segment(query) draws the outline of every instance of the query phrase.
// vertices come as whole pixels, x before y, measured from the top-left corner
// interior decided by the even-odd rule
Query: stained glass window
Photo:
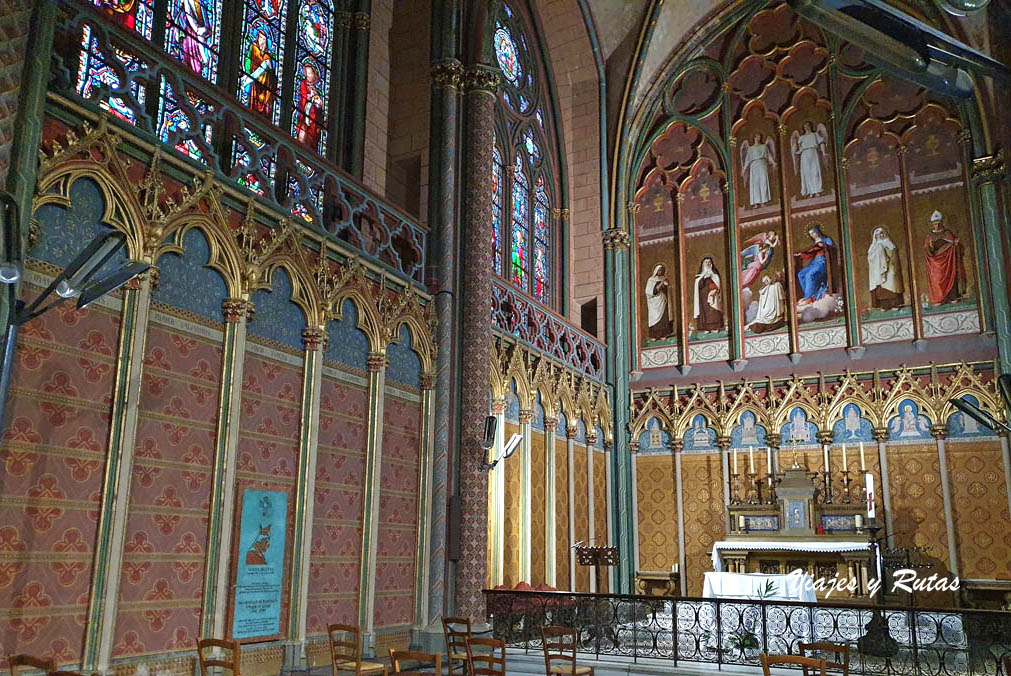
[[[99,96],[103,90],[119,89],[122,84],[116,71],[106,60],[90,27],[85,26],[82,37],[82,47],[80,61],[78,65],[77,92],[81,97],[86,99]],[[131,124],[136,124],[136,113],[124,99],[114,96],[108,96],[100,101],[99,105],[115,116]],[[116,58],[125,68],[127,72],[136,72],[144,65],[138,58],[119,49],[113,48]],[[131,82],[129,89],[138,106],[143,108],[146,100],[146,91],[138,82]],[[117,15],[123,21],[134,15]]]
[[[534,139],[532,130],[528,128],[523,132],[523,143],[529,157],[531,164],[539,164],[541,159],[541,154],[539,146]]]
[[[502,71],[507,80],[514,85],[518,84],[523,72],[519,59],[517,46],[508,29],[499,23],[494,36],[494,44],[497,60]]]
[[[524,168],[519,156],[517,155],[513,178],[512,197],[511,277],[513,283],[522,288],[526,288],[527,273],[529,212],[529,186]]]
[[[321,216],[323,203],[323,190],[318,187],[308,187],[310,182],[315,176],[315,169],[296,159],[295,163],[299,174],[306,182],[306,187],[300,187],[299,182],[295,176],[289,176],[289,194],[293,200],[292,209],[293,214],[307,222],[313,222],[313,209]]]
[[[550,247],[549,202],[543,174],[538,177],[534,200],[533,228],[534,236],[533,265],[533,295],[541,302],[547,304],[550,299],[550,268],[549,253]]]
[[[291,126],[292,135],[302,144],[321,154],[326,150],[326,122],[328,109],[329,84],[331,77],[331,41],[333,30],[333,12],[329,0],[305,0],[299,8],[297,38],[295,48],[296,69],[295,76],[295,103]]]
[[[177,58],[192,71],[211,81],[216,79],[220,48],[221,14],[221,0],[169,0],[166,22],[165,46],[167,51]]]
[[[272,185],[274,175],[275,165],[273,158],[268,154],[260,157],[259,161],[261,170],[266,180],[266,184],[262,183],[260,179],[254,171],[256,161],[252,154],[235,142],[233,149],[233,165],[237,174],[237,179],[240,184],[261,195],[265,195],[267,187]],[[264,148],[266,144],[257,134],[247,130],[249,143],[253,151],[258,152]]]
[[[240,61],[241,69],[238,86],[239,100],[253,111],[263,115],[277,125],[280,121],[280,90],[284,52],[284,43],[283,39],[287,8],[287,0],[246,0],[242,33]]]
[[[191,137],[191,121],[201,117],[206,120],[211,119],[212,108],[202,100],[188,93],[184,99],[180,100],[169,84],[163,80],[161,89],[159,135],[161,141],[174,146],[176,150],[191,157],[203,161],[206,165],[206,159],[200,145]],[[210,122],[203,122],[201,138],[209,147],[211,143],[212,126]]]
[[[493,241],[493,269],[496,274],[502,275],[502,222],[503,200],[503,164],[501,154],[496,145],[493,150],[492,185],[492,219]]]
[[[101,8],[102,13],[108,17],[112,22],[120,25],[130,30],[134,30],[146,39],[150,39],[152,35],[153,18],[154,14],[153,10],[154,0],[94,0],[94,4]]]

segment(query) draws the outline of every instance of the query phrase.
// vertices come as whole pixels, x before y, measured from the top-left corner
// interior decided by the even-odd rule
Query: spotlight
[[[77,308],[83,309],[99,298],[121,286],[150,267],[148,263],[130,261],[110,274],[96,281],[91,280],[106,262],[113,258],[126,244],[126,236],[119,232],[111,231],[97,236],[80,252],[60,275],[56,277],[45,291],[29,305],[19,303],[13,322],[19,326],[51,309],[68,299],[79,296]],[[58,298],[47,304],[43,305],[54,293]]]
[[[959,410],[965,414],[971,417],[984,426],[995,432],[1002,431],[1011,433],[1011,427],[997,420],[991,415],[963,397],[950,399],[949,402]]]

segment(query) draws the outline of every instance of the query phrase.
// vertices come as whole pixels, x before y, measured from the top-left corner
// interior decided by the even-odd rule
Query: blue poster
[[[287,492],[246,489],[243,496],[238,551],[232,634],[232,638],[239,640],[247,638],[273,636],[280,632],[284,570],[287,503]]]

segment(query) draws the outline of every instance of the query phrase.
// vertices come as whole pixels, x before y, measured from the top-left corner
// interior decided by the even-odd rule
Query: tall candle
[[[750,473],[755,473],[754,463],[754,459],[753,446],[749,446],[749,467]]]
[[[733,473],[738,475],[738,452],[737,448],[734,448],[733,453]]]
[[[829,448],[828,444],[824,444],[823,446],[824,464],[824,468],[825,472],[830,472],[829,459]],[[796,448],[795,451],[796,454]]]
[[[845,471],[848,469],[847,464],[847,450],[845,442],[842,446],[842,470]]]
[[[860,453],[860,461],[861,471],[866,471],[865,457],[864,444],[862,440],[859,445]]]
[[[767,472],[770,477],[773,473],[773,462],[772,455],[773,451],[771,447],[767,447]]]

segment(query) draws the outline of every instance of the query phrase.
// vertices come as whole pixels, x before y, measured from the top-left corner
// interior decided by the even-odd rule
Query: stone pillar
[[[458,100],[463,67],[459,62],[451,58],[433,64],[431,72],[433,86],[430,155],[430,175],[429,224],[432,229],[428,288],[434,296],[437,321],[435,340],[438,346],[435,370],[434,440],[432,472],[432,497],[428,597],[428,614],[434,625],[427,630],[437,643],[443,640],[442,624],[436,621],[443,616],[446,599],[447,561],[446,557],[447,505],[449,486],[450,449],[455,447],[454,422],[457,418],[456,380],[453,375],[457,349],[454,339],[454,317],[456,313],[456,245]],[[443,4],[433,3],[433,31],[436,25],[435,13],[442,11]],[[500,416],[499,429],[504,421]]]
[[[283,671],[300,670],[306,665],[305,650],[309,571],[313,522],[313,513],[318,444],[319,412],[323,354],[327,340],[327,333],[323,327],[307,327],[302,330],[304,354],[299,453],[294,504],[294,529],[292,535],[292,549],[288,641],[284,647]]]
[[[729,509],[731,500],[730,485],[729,449],[731,442],[731,437],[727,436],[718,436],[715,440],[721,456],[721,465],[725,522],[725,533],[730,533],[732,529],[730,519],[730,513]],[[745,481],[744,490],[749,490]],[[745,500],[745,496],[741,496],[742,501]]]
[[[362,632],[363,648],[369,655],[374,654],[374,620],[375,578],[379,517],[381,469],[383,436],[384,398],[386,367],[386,355],[382,352],[370,352],[367,358],[369,410],[367,432],[367,445],[363,486],[363,525],[359,593],[359,626]]]
[[[351,46],[354,63],[352,106],[352,132],[350,140],[349,161],[350,172],[358,178],[362,177],[364,162],[364,144],[368,81],[368,69],[370,46],[371,4],[369,0],[355,0],[356,10],[351,16],[352,30]]]
[[[489,495],[490,514],[489,519],[491,544],[490,548],[492,569],[489,576],[492,586],[504,584],[504,551],[505,477],[507,460],[501,457],[505,443],[505,415],[506,403],[504,399],[492,402],[492,414],[497,418],[495,445],[494,449],[496,457],[500,458],[497,464],[491,471],[489,479],[490,484]]]
[[[632,555],[637,534],[633,531],[631,512],[631,494],[634,489],[627,435],[629,420],[628,406],[614,405],[614,424],[616,448],[612,458],[614,509],[610,516],[614,524],[612,544],[619,548],[620,564],[615,574],[616,583],[613,593],[631,593],[633,589]],[[633,296],[628,277],[630,235],[624,223],[603,231],[606,315],[611,319],[606,324],[606,341],[609,346],[629,345],[630,300]],[[630,349],[608,349],[607,354],[607,381],[613,385],[613,402],[625,402],[630,400]],[[618,210],[627,219],[627,212]]]
[[[1001,447],[1006,491],[1008,503],[1009,515],[1011,515],[1011,447],[1009,447],[1008,434],[1000,434],[999,437]]]
[[[979,206],[983,220],[982,238],[988,264],[985,268],[992,304],[994,320],[992,328],[996,335],[1002,373],[1011,372],[1011,300],[1008,295],[1008,278],[1005,265],[998,263],[1005,260],[1005,241],[1008,236],[1006,212],[1002,223],[997,183],[1002,180],[1006,181],[1008,175],[1002,151],[972,159],[971,175],[978,189]],[[969,157],[968,142],[963,142],[965,157]]]
[[[99,508],[90,601],[88,608],[82,664],[86,670],[108,672],[112,652],[122,570],[123,547],[125,541],[136,436],[138,411],[142,388],[141,380],[152,290],[157,281],[157,268],[131,281],[124,294],[121,325],[117,357],[117,369],[112,402],[109,444]]]
[[[872,434],[877,443],[881,484],[880,492],[884,511],[887,543],[889,547],[894,546],[893,513],[892,515],[890,488],[887,452],[886,451],[886,443],[889,437],[888,427],[877,427],[872,429]]]
[[[470,618],[479,625],[484,623],[486,615],[482,590],[486,582],[488,503],[487,475],[480,469],[485,456],[482,444],[483,422],[488,410],[492,337],[490,320],[492,260],[492,237],[491,226],[492,196],[488,188],[488,178],[491,174],[496,92],[501,72],[496,68],[477,65],[466,68],[463,78],[466,111],[464,149],[466,186],[464,192],[462,249],[468,253],[462,262],[461,297],[461,395],[459,487],[461,511],[460,558],[456,572],[456,603],[455,614]]]
[[[205,572],[202,611],[201,636],[224,638],[228,595],[230,591],[230,568],[235,496],[236,470],[236,455],[240,426],[241,396],[245,348],[248,323],[252,320],[254,309],[250,301],[238,297],[223,300],[224,328],[221,387],[213,468],[207,547],[207,568]]]
[[[934,424],[931,429],[931,433],[935,437],[937,445],[940,469],[939,473],[941,482],[950,571],[953,576],[959,576],[958,557],[954,527],[951,490],[946,457],[945,438],[947,434],[947,426],[943,424]]]
[[[686,595],[686,568],[685,535],[684,502],[682,476],[682,461],[683,441],[672,441],[672,452],[674,456],[675,488],[677,512],[679,572],[679,589],[682,596]]]
[[[429,623],[429,598],[431,581],[430,552],[432,521],[434,434],[435,404],[435,392],[436,376],[430,372],[421,375],[422,410],[421,456],[419,470],[418,497],[418,547],[415,559],[415,625],[418,630],[424,629]]]
[[[593,447],[597,440],[592,429],[587,430],[586,437],[587,493],[588,513],[587,517],[588,529],[588,545],[597,546],[602,546],[607,543],[597,542],[595,538],[596,530],[596,499],[594,487],[595,480],[594,451]],[[595,571],[590,569],[590,593],[596,593],[602,592],[597,588]],[[632,549],[623,556],[627,559],[631,559]]]
[[[575,529],[575,493],[574,454],[575,438],[578,432],[578,427],[574,424],[568,424],[566,428],[567,454],[568,508],[569,556],[569,569],[570,591],[576,591],[576,553],[573,546],[576,542]]]
[[[633,546],[633,569],[637,575],[640,568],[640,546],[638,534],[639,534],[638,487],[638,464],[639,440],[630,440],[629,447],[634,489],[632,492],[632,498],[633,504],[632,513],[633,529],[636,534]]]
[[[554,446],[555,442],[555,431],[558,424],[558,418],[545,418],[545,475],[544,479],[545,487],[545,581],[547,585],[555,587],[557,582],[556,569],[556,545],[557,537],[556,514],[556,470]]]

